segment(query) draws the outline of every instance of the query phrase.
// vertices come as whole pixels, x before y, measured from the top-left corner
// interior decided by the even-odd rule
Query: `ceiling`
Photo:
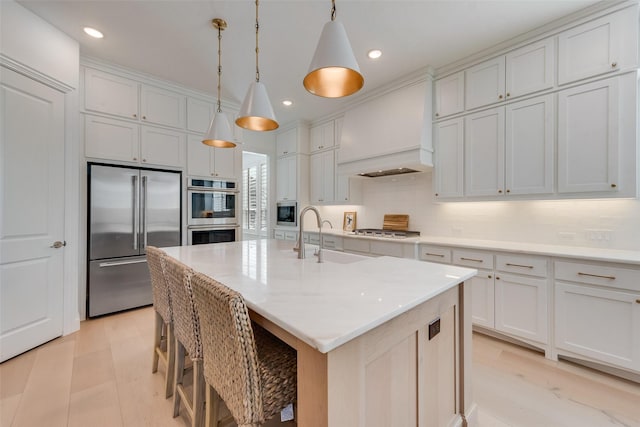
[[[365,79],[364,89],[348,98],[326,99],[307,93],[302,84],[323,26],[330,18],[331,1],[327,0],[262,0],[260,4],[260,76],[268,91],[279,122],[284,124],[297,120],[311,120],[329,115],[342,109],[353,100],[427,66],[439,68],[593,4],[602,2],[591,0],[440,0],[388,1],[336,0],[337,19],[343,22]],[[110,0],[17,0],[23,5],[79,42],[81,55],[100,59],[159,77],[216,96],[217,32],[211,27],[211,19],[218,17],[228,21],[228,29],[222,33],[223,99],[239,105],[255,75],[255,2],[250,0],[206,1],[184,0]],[[85,26],[95,27],[106,35],[100,40],[89,38],[82,30]],[[372,48],[382,49],[383,56],[374,62],[365,55]],[[289,108],[280,103],[288,98],[295,103]]]

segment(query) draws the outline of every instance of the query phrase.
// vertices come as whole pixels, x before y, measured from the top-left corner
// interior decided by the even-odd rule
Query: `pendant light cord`
[[[218,73],[217,96],[217,113],[222,113],[221,106],[221,100],[220,96],[221,88],[221,77],[222,73],[221,58],[221,41],[222,39],[221,34],[222,28],[218,24]]]
[[[256,46],[255,50],[256,58],[256,82],[260,82],[259,64],[258,66],[259,60],[259,50],[258,43],[259,27],[258,10],[259,4],[259,0],[255,0],[256,10],[256,21],[255,25],[256,31]]]
[[[332,0],[331,18],[331,21],[334,21],[336,17],[336,11],[335,0]]]

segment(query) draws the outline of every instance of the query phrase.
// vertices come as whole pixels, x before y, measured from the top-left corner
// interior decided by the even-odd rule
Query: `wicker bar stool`
[[[205,383],[203,373],[202,348],[200,338],[200,325],[195,309],[191,284],[191,278],[194,272],[188,267],[168,255],[165,259],[165,272],[171,293],[174,321],[175,350],[176,354],[174,385],[174,409],[173,416],[178,417],[181,403],[183,404],[191,421],[192,427],[201,427],[204,422],[205,400]],[[184,384],[185,372],[185,350],[192,363],[193,390],[190,397]]]
[[[207,384],[206,421],[209,427],[218,426],[227,420],[220,421],[218,399],[222,399],[239,427],[251,427],[260,426],[296,399],[297,387],[297,362],[295,350],[256,324],[252,325],[244,299],[240,294],[202,274],[196,272],[192,278],[192,283],[196,306],[202,330],[205,380]]]
[[[173,394],[173,382],[175,366],[175,356],[173,340],[173,321],[170,292],[165,278],[164,269],[164,265],[165,253],[154,246],[149,246],[146,248],[147,262],[150,273],[152,287],[153,303],[155,314],[154,347],[153,351],[152,368],[153,373],[157,372],[159,359],[165,366],[166,371],[165,378],[165,397],[168,398]],[[163,344],[167,349],[163,352]]]

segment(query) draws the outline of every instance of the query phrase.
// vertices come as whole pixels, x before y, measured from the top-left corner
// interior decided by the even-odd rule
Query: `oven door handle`
[[[187,187],[187,190],[191,192],[204,193],[212,193],[216,192],[232,194],[238,194],[240,191],[237,189],[214,188],[206,187]]]
[[[219,230],[235,228],[239,228],[239,224],[218,224],[214,225],[191,225],[187,226],[188,230]]]

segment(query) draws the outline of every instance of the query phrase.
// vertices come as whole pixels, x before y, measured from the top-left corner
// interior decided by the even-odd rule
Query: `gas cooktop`
[[[358,229],[354,230],[354,235],[359,235],[373,237],[378,237],[394,239],[402,239],[412,237],[416,237],[420,236],[420,232],[416,231],[402,231],[383,229],[375,229],[367,228],[365,229]]]

